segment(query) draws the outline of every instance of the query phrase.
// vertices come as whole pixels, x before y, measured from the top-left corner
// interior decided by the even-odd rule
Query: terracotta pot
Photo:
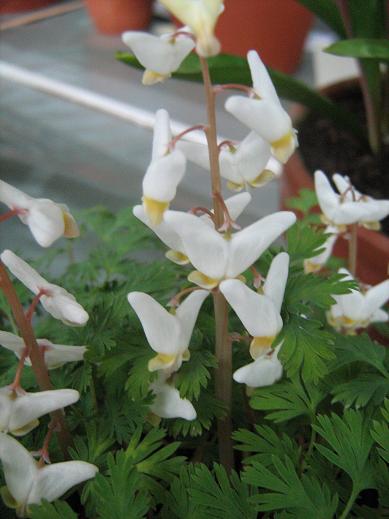
[[[389,237],[382,233],[368,230],[362,227],[358,227],[358,256],[357,275],[361,281],[370,284],[376,284],[382,281],[388,277],[389,259]],[[313,176],[306,168],[301,155],[298,149],[287,163],[281,178],[281,196],[283,208],[287,199],[298,195],[299,191],[303,188],[307,188],[314,189]],[[323,93],[330,96],[335,95],[341,90],[355,84],[355,81],[344,81],[324,89]],[[338,237],[334,252],[339,257],[347,258],[348,252],[348,241],[342,237]],[[303,108],[299,107],[291,114],[297,128],[298,122],[302,120],[307,111]]]
[[[0,14],[5,14],[17,12],[37,9],[45,7],[55,2],[57,0],[2,0],[0,3]]]
[[[139,30],[146,29],[150,23],[152,15],[152,6],[153,0],[85,0],[86,5],[90,15],[93,20],[98,31],[105,34],[119,34],[127,30]]]

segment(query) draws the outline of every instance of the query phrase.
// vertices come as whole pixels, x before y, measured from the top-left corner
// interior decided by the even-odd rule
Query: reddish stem
[[[1,215],[0,216],[0,223],[6,221],[14,216],[21,214],[21,213],[20,209],[12,209]]]
[[[207,208],[199,206],[198,206],[191,209],[190,209],[189,213],[190,213],[197,216],[198,215],[202,215],[207,214],[214,222],[215,217],[214,213]]]
[[[41,297],[44,295],[46,295],[46,291],[42,288],[38,293],[33,299],[25,315],[27,320],[31,323],[32,317],[33,315],[39,302]]]
[[[24,367],[26,358],[29,356],[29,349],[26,345],[21,356],[19,360],[18,366],[16,371],[14,379],[11,385],[9,386],[12,391],[16,391],[21,389],[21,387],[20,382]]]
[[[236,142],[229,140],[224,140],[218,144],[218,147],[219,151],[224,147],[226,146],[235,148],[236,146]]]
[[[191,132],[200,130],[205,131],[206,131],[206,126],[201,124],[197,125],[195,125],[189,128],[188,128],[180,133],[171,140],[169,144],[169,149],[170,151],[174,149],[175,145],[182,137]]]
[[[184,289],[179,292],[169,301],[168,306],[175,307],[179,306],[181,298],[187,294],[200,289],[200,287],[195,286],[197,287],[189,287]]]
[[[240,226],[234,222],[229,213],[228,209],[222,196],[220,192],[213,194],[214,199],[218,200],[219,203],[222,209],[223,215],[223,219],[224,219],[223,223],[218,230],[222,232],[227,232],[231,230],[232,229],[240,229]]]
[[[215,85],[213,88],[214,93],[217,94],[221,93],[222,91],[229,90],[235,90],[242,91],[249,95],[250,96],[256,95],[256,93],[253,88],[242,84],[229,83],[231,84]]]

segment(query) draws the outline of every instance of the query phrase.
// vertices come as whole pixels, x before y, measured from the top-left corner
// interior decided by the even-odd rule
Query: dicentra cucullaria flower
[[[79,229],[76,222],[70,213],[66,205],[56,203],[48,199],[34,198],[28,195],[7,183],[0,180],[0,202],[4,203],[12,211],[19,217],[22,222],[28,226],[37,243],[43,247],[48,247],[60,237],[73,238],[79,236]]]
[[[342,226],[356,223],[361,224],[369,228],[379,229],[379,221],[389,215],[389,200],[376,200],[366,195],[363,195],[354,188],[347,177],[337,174],[333,175],[333,180],[339,192],[335,192],[326,176],[322,171],[318,170],[314,176],[316,193],[320,207],[323,213],[326,222],[333,225]]]
[[[223,0],[161,0],[161,2],[170,12],[192,31],[196,38],[196,50],[199,55],[203,57],[208,57],[216,55],[220,52],[220,43],[214,33],[216,23],[219,16],[223,10]]]
[[[275,240],[292,225],[296,222],[296,217],[293,212],[282,211],[265,217],[242,230],[233,234],[229,233],[222,234],[194,215],[169,210],[165,217],[166,222],[179,236],[182,241],[185,252],[195,269],[188,277],[190,281],[208,290],[216,287],[223,279],[236,278],[254,263],[269,246]]]
[[[157,227],[151,224],[144,210],[143,206],[138,205],[133,208],[133,214],[153,231],[158,237],[169,249],[165,254],[168,259],[179,265],[185,265],[190,263],[185,251],[183,243],[180,237],[169,225],[166,221],[162,221]],[[236,220],[250,202],[252,197],[249,193],[241,193],[225,200],[225,204],[232,220]],[[200,217],[203,221],[213,226],[213,222],[207,214]]]
[[[143,196],[142,200],[144,209],[152,225],[157,226],[162,222],[164,212],[168,209],[170,202],[174,199],[178,185],[184,176],[186,165],[186,159],[181,150],[175,149],[171,150],[169,145],[172,138],[169,115],[167,111],[162,109],[157,111],[155,121],[152,151],[152,159],[143,179]]]
[[[66,363],[71,362],[77,362],[83,360],[84,355],[87,350],[86,346],[72,346],[55,344],[46,339],[37,339],[37,343],[41,351],[46,365],[48,369],[54,369],[60,367]],[[19,359],[23,354],[26,346],[22,338],[9,332],[4,331],[0,331],[0,345],[9,350],[14,352]],[[25,365],[31,366],[31,361],[28,355],[25,360]]]
[[[283,322],[280,314],[288,275],[289,257],[287,253],[280,253],[273,260],[263,287],[263,295],[252,290],[239,280],[225,280],[220,285],[220,290],[236,313],[244,326],[253,338],[250,345],[250,354],[254,361],[234,372],[233,377],[236,382],[243,383],[250,387],[260,387],[272,384],[282,376],[282,365],[278,359],[278,355],[281,345],[273,350],[271,346],[283,326]]]
[[[19,257],[9,250],[5,250],[0,256],[1,260],[16,278],[20,280],[23,284],[37,296],[40,296],[39,302],[42,304],[43,308],[55,318],[60,320],[67,325],[76,326],[84,326],[90,317],[80,304],[76,301],[75,297],[63,288],[57,285],[48,282],[34,269]]]
[[[263,63],[255,50],[248,51],[247,57],[252,79],[255,97],[245,97],[240,95],[232,96],[225,102],[225,108],[241,122],[256,133],[270,144],[273,155],[282,163],[286,163],[294,151],[297,145],[296,131],[293,129],[291,119],[282,106],[270,77]]]
[[[330,309],[327,315],[328,321],[333,327],[339,331],[345,331],[353,335],[357,329],[365,328],[374,322],[387,322],[389,317],[387,312],[381,308],[389,299],[389,278],[379,284],[360,291],[351,289],[351,293],[340,295],[332,295],[336,302]],[[354,280],[352,276],[346,269],[342,268],[338,272],[345,275],[345,280]]]
[[[271,152],[270,145],[255,132],[250,132],[246,138],[237,145],[227,142],[221,146],[219,155],[220,171],[221,176],[227,180],[227,186],[230,190],[239,191],[249,186],[254,188],[261,187],[265,185],[274,178],[280,175],[280,170],[275,168],[271,161]],[[177,147],[183,151],[187,158],[189,160],[209,171],[210,167],[208,147],[204,144],[191,142],[182,140],[177,143]]]
[[[28,393],[21,390],[14,390],[9,385],[0,389],[0,432],[11,433],[16,436],[21,436],[26,434],[39,425],[38,418],[53,411],[70,405],[78,401],[80,396],[77,390],[69,389],[62,389],[32,393]]]
[[[159,37],[145,32],[133,31],[129,31],[122,34],[122,40],[131,50],[135,56],[145,69],[142,81],[144,85],[152,85],[159,82],[162,82],[171,77],[171,74],[177,70],[182,62],[195,46],[193,39],[184,34],[175,33],[165,34]],[[183,27],[182,31],[188,31],[189,29]]]
[[[197,316],[202,305],[209,292],[205,290],[196,290],[187,297],[176,310],[174,315],[168,311],[148,294],[140,292],[132,292],[128,294],[128,300],[140,320],[147,339],[151,348],[158,354],[149,361],[148,367],[150,371],[162,370],[170,375],[181,367],[182,362],[190,359],[189,344]]]
[[[51,502],[57,499],[74,486],[94,477],[98,471],[97,466],[81,461],[70,461],[45,465],[41,465],[33,458],[32,454],[13,438],[0,432],[0,455],[7,487],[3,487],[2,496],[7,505],[15,509],[19,517],[26,517],[29,505],[41,503],[43,499]]]
[[[189,421],[196,419],[197,414],[191,402],[187,399],[181,398],[179,391],[174,386],[171,381],[167,382],[168,376],[162,372],[159,372],[157,380],[150,385],[150,389],[153,393],[155,397],[150,409],[153,413],[161,418],[182,418]]]
[[[325,228],[324,233],[329,235],[323,245],[323,251],[319,254],[313,257],[304,260],[304,267],[305,273],[317,272],[323,267],[330,257],[336,242],[339,235],[339,228],[335,226],[330,225]]]

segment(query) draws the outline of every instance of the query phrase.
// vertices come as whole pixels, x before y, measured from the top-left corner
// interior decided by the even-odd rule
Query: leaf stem
[[[355,488],[353,485],[353,489],[349,498],[347,502],[346,506],[341,515],[339,518],[340,519],[344,519],[348,516],[349,512],[350,512],[355,500],[357,497],[359,493]]]

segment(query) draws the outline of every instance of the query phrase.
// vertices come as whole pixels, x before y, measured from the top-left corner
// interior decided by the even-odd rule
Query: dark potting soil
[[[363,143],[356,137],[342,128],[336,127],[332,121],[323,117],[310,113],[298,127],[298,134],[300,151],[307,168],[312,174],[315,170],[320,169],[330,176],[336,172],[349,176],[353,185],[362,193],[378,199],[389,198],[389,143],[384,148],[379,158],[372,155],[367,145]],[[365,125],[365,116],[362,98],[359,91],[355,89],[336,97],[336,102],[340,103],[347,110],[355,114],[360,119],[361,124]],[[389,217],[381,222],[383,231],[389,236]]]

